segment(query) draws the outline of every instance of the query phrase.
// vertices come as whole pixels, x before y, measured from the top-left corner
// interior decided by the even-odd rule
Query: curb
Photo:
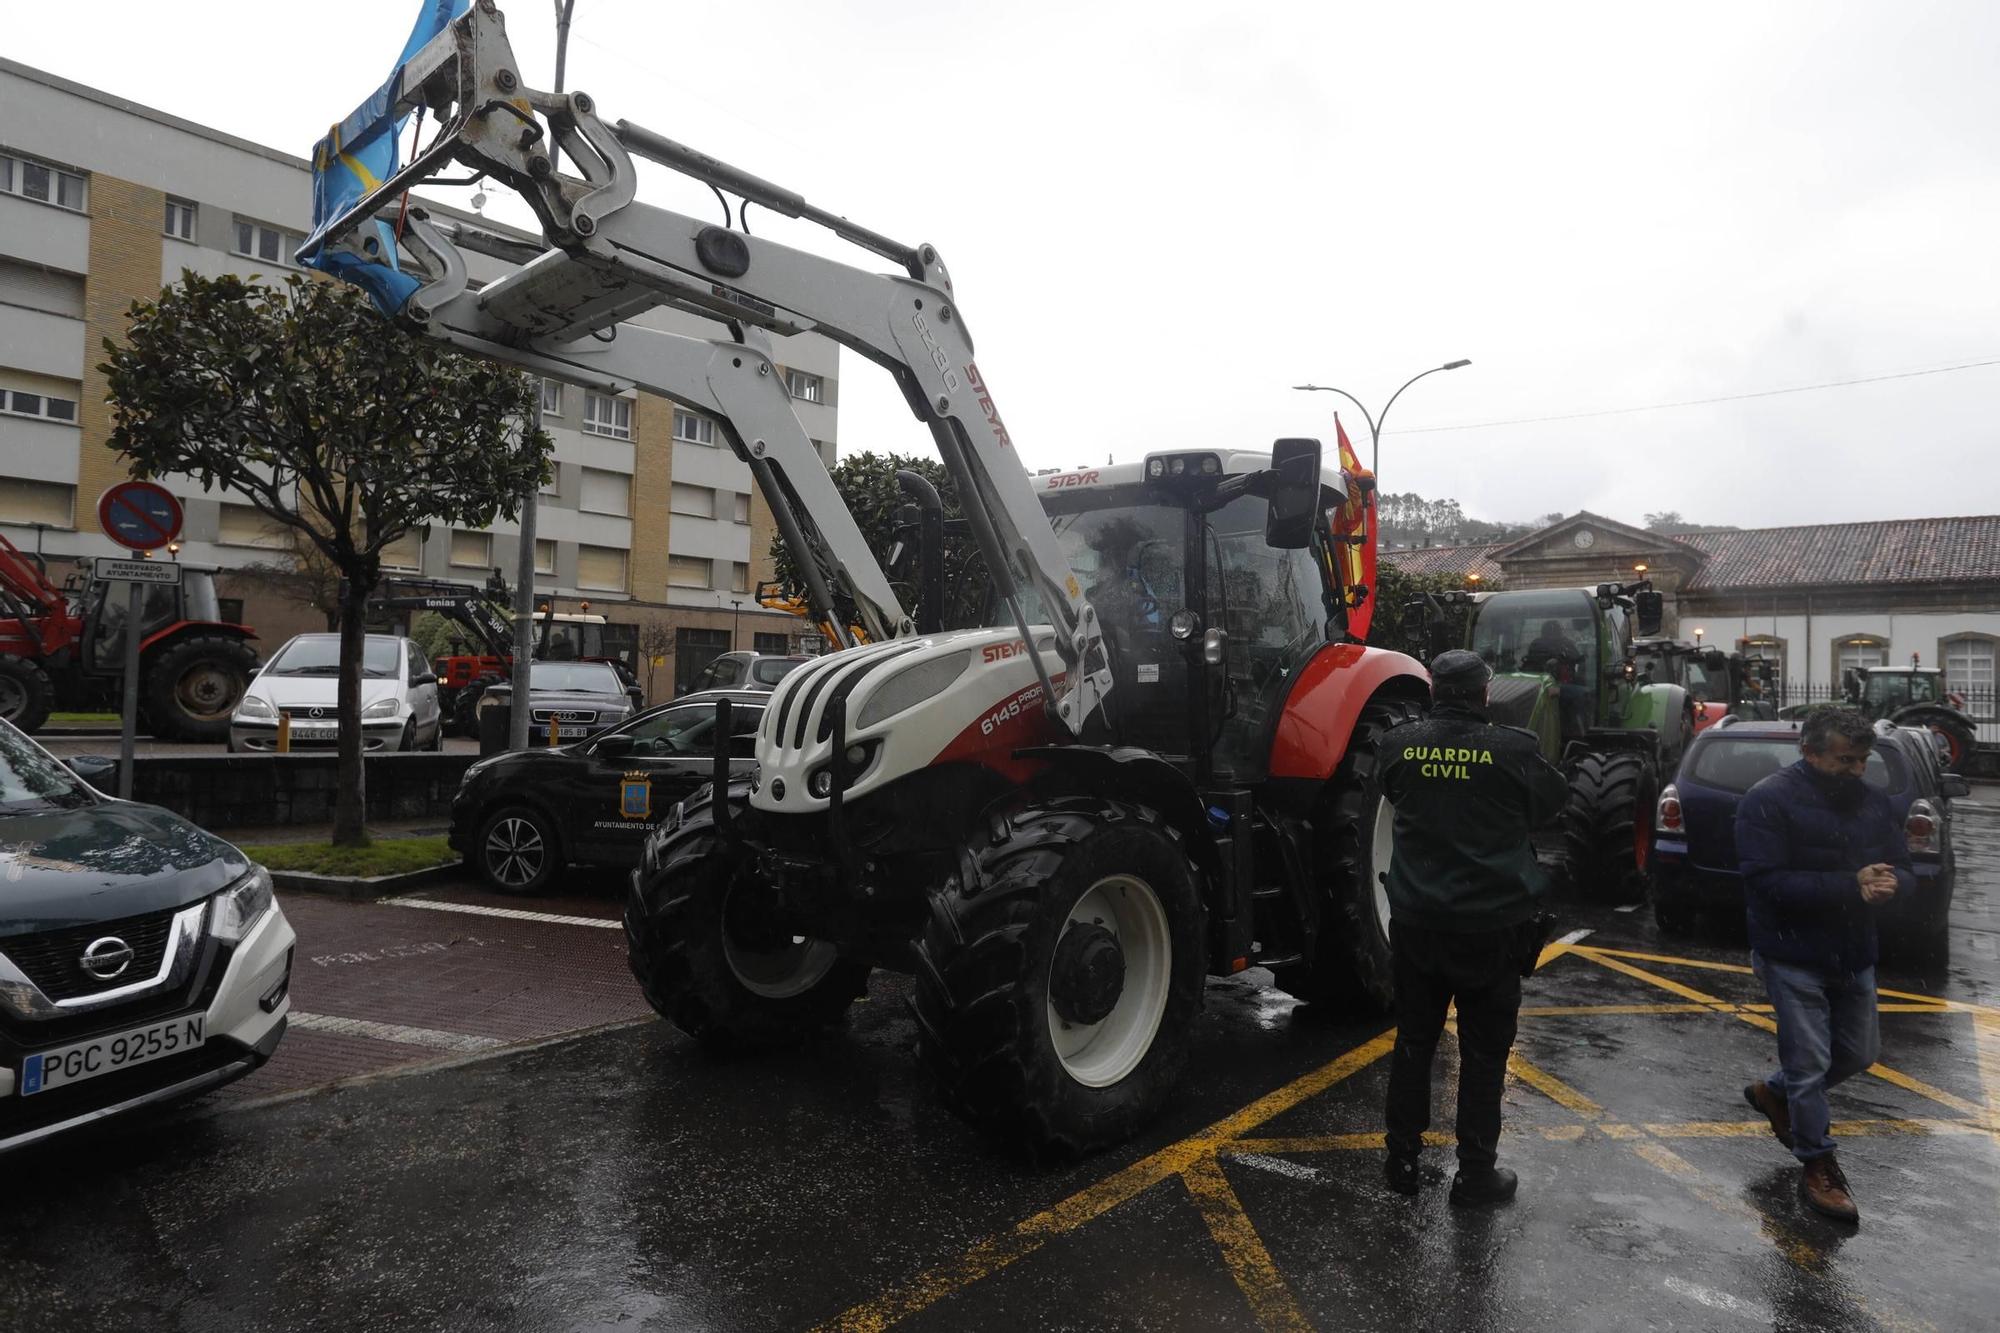
[[[462,873],[462,863],[456,861],[398,874],[370,877],[342,876],[299,871],[269,871],[275,888],[286,891],[311,893],[353,901],[364,901],[395,894],[445,880]]]

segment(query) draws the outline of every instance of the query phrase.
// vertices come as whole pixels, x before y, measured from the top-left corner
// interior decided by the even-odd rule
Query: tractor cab
[[[1317,448],[1288,465],[1263,454],[1203,452],[1153,456],[1145,461],[1036,478],[1065,557],[1102,624],[1114,681],[1114,740],[1154,751],[1206,778],[1248,783],[1266,776],[1276,723],[1298,674],[1314,654],[1345,633],[1344,596],[1332,559],[1330,514],[1344,501],[1345,485],[1338,468],[1318,465]],[[1041,618],[1039,604],[1026,607],[1031,624]]]
[[[81,644],[85,671],[111,673],[122,671],[125,658],[130,585],[120,581],[93,580],[75,593],[86,624]],[[220,624],[222,619],[211,570],[182,567],[180,584],[148,584],[143,588],[139,627],[141,645],[182,624]]]
[[[1912,705],[1935,705],[1949,702],[1941,669],[1912,666],[1905,668],[1878,667],[1849,668],[1843,676],[1843,693],[1871,719],[1884,718]]]

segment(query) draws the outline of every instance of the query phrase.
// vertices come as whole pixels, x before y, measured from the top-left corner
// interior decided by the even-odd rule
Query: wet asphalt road
[[[1593,932],[1528,983],[1502,1157],[1523,1175],[1522,1197],[1495,1213],[1457,1213],[1443,1201],[1449,1147],[1431,1149],[1429,1187],[1413,1202],[1380,1185],[1379,1109],[1387,1071],[1382,1023],[1320,1016],[1242,978],[1213,984],[1180,1100],[1143,1142],[1059,1169],[1033,1169],[997,1154],[937,1107],[916,1065],[902,979],[880,976],[845,1028],[783,1058],[717,1063],[655,1021],[540,1047],[437,1063],[314,1095],[125,1126],[0,1163],[0,1329],[168,1329],[1113,1329],[1961,1329],[1991,1327],[2000,1186],[2000,788],[1986,786],[1960,812],[1960,883],[1950,964],[1933,976],[1885,970],[1884,1071],[1835,1092],[1836,1133],[1865,1218],[1856,1232],[1816,1219],[1795,1199],[1796,1166],[1740,1102],[1740,1087],[1773,1057],[1739,939],[1661,940],[1645,913],[1576,908],[1566,926]],[[1439,1077],[1439,1123],[1448,1128],[1449,1040]]]

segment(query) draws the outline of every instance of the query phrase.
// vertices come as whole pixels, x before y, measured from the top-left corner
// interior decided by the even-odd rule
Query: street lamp
[[[739,598],[732,598],[731,603],[734,609],[734,618],[732,628],[731,645],[732,649],[736,647],[740,637],[740,617],[743,600]]]
[[[1457,359],[1423,371],[1408,380],[1391,395],[1379,416],[1371,415],[1366,407],[1350,393],[1336,387],[1307,384],[1293,386],[1296,390],[1334,392],[1346,398],[1361,411],[1370,428],[1371,440],[1370,471],[1376,476],[1376,489],[1380,492],[1379,469],[1379,441],[1382,424],[1397,398],[1414,383],[1430,374],[1458,369],[1472,364],[1469,359]]]

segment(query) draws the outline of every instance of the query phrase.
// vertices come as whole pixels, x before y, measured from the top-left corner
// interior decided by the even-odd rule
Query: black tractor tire
[[[769,940],[769,927],[747,898],[736,898],[735,890],[756,878],[750,855],[721,838],[714,825],[709,788],[686,802],[680,824],[665,834],[636,876],[625,919],[629,966],[651,1008],[718,1056],[748,1054],[794,1047],[841,1019],[855,1001],[866,994],[869,965],[841,955],[832,943],[792,936]],[[748,803],[744,792],[731,792],[732,813],[740,819]]]
[[[1069,1158],[1125,1141],[1164,1106],[1186,1064],[1206,973],[1205,908],[1179,834],[1148,809],[1089,797],[1027,805],[989,821],[974,844],[961,851],[957,871],[932,895],[930,916],[918,945],[915,998],[920,1053],[949,1108],[996,1140],[1040,1160]]]
[[[232,712],[242,698],[257,664],[255,652],[242,640],[217,636],[196,636],[173,643],[149,656],[141,665],[141,697],[150,733],[159,739],[187,741],[226,741]]]
[[[34,733],[46,722],[53,704],[53,689],[47,674],[37,663],[13,654],[0,655],[0,717],[25,733]]]
[[[1947,749],[1938,756],[1946,772],[1965,773],[1977,746],[1976,733],[1959,718],[1945,712],[1930,711],[1907,714],[1897,719],[1898,724],[1926,729],[1943,738]]]
[[[1563,817],[1565,845],[1573,884],[1587,897],[1615,903],[1637,902],[1645,895],[1655,801],[1659,783],[1652,758],[1636,751],[1589,752],[1577,760],[1570,776],[1570,791]]]
[[[1388,840],[1391,809],[1381,791],[1376,741],[1388,729],[1421,718],[1421,706],[1407,700],[1374,701],[1363,709],[1313,822],[1316,854],[1307,870],[1322,877],[1314,887],[1323,891],[1321,929],[1310,959],[1274,972],[1278,985],[1301,1000],[1371,1015],[1387,1014],[1393,1002],[1393,965],[1386,894],[1380,886],[1388,864],[1377,865],[1377,849]]]
[[[508,895],[531,896],[546,891],[563,869],[561,837],[556,820],[539,808],[526,805],[511,805],[494,809],[481,823],[468,861],[491,888]]]

